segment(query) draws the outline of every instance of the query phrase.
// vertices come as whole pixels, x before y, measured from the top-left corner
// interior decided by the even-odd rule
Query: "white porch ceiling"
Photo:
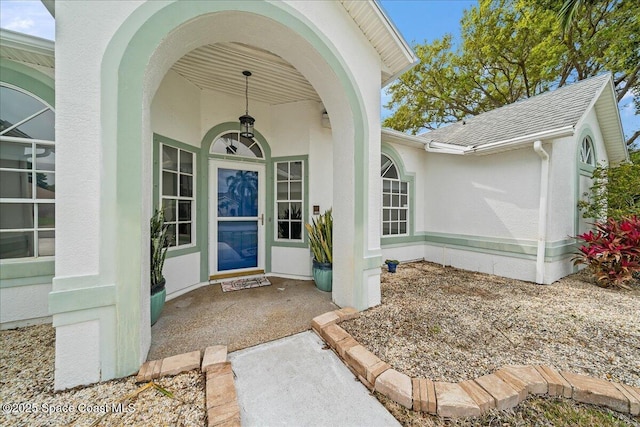
[[[241,72],[245,70],[251,71],[253,75],[249,79],[249,99],[270,104],[280,104],[305,100],[321,101],[315,90],[297,69],[277,55],[262,49],[235,42],[227,42],[202,46],[185,55],[172,66],[172,70],[179,74],[201,89],[209,89],[244,97],[245,93],[245,78]]]

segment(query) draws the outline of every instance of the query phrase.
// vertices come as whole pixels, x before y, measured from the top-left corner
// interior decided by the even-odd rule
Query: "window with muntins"
[[[276,163],[276,205],[277,227],[277,240],[302,241],[303,216],[304,184],[303,180],[304,174],[304,163],[300,160],[294,161],[285,161]]]
[[[408,226],[409,202],[409,183],[401,180],[397,168],[392,159],[382,153],[381,159],[382,195],[382,236],[390,236],[407,235],[409,230]]]
[[[580,161],[585,164],[595,167],[596,163],[595,154],[594,148],[592,140],[588,135],[581,141],[580,152]]]
[[[195,241],[195,217],[195,191],[194,187],[195,183],[195,153],[161,143],[161,204],[168,230],[169,247],[184,247],[193,245]]]
[[[42,101],[34,96],[17,88],[1,84],[0,89],[0,259],[40,257],[55,255],[55,174],[54,111]]]
[[[258,142],[251,138],[242,137],[238,131],[232,131],[234,132],[229,132],[217,138],[212,145],[210,150],[210,154],[217,154],[251,158],[263,159],[264,157],[263,151]]]

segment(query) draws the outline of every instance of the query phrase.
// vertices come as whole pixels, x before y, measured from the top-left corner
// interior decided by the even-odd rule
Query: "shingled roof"
[[[626,150],[616,147],[624,143],[613,87],[611,74],[603,74],[576,83],[492,110],[450,125],[418,135],[428,143],[448,144],[462,148],[474,148],[539,134],[565,128],[575,127],[591,106],[595,105],[597,114],[606,144],[610,145],[608,149],[610,160],[621,161],[626,158]]]

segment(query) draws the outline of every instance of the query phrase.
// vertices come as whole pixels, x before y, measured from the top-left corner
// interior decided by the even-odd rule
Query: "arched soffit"
[[[359,88],[345,61],[333,44],[314,24],[289,5],[282,3],[217,1],[213,2],[189,2],[188,7],[176,3],[146,2],[133,12],[115,34],[108,46],[102,65],[102,92],[106,110],[117,114],[118,134],[127,133],[129,140],[141,134],[135,121],[142,118],[144,107],[148,105],[169,68],[182,56],[199,46],[221,42],[240,42],[268,50],[278,55],[298,69],[316,90],[327,109],[331,111],[334,127],[355,133],[356,140],[367,138],[366,109]],[[133,126],[130,131],[122,127]]]
[[[201,142],[202,151],[205,157],[210,153],[211,147],[215,140],[224,133],[233,131],[238,133],[239,129],[238,122],[226,122],[217,125],[208,130]],[[254,129],[254,138],[260,145],[264,153],[264,160],[269,161],[271,158],[271,152],[270,147],[265,137],[256,129]]]

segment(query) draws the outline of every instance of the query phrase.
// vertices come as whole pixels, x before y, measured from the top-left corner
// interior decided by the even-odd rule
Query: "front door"
[[[211,160],[210,165],[210,210],[209,269],[211,278],[237,274],[259,273],[264,270],[264,221],[265,169],[263,164],[257,164]]]

